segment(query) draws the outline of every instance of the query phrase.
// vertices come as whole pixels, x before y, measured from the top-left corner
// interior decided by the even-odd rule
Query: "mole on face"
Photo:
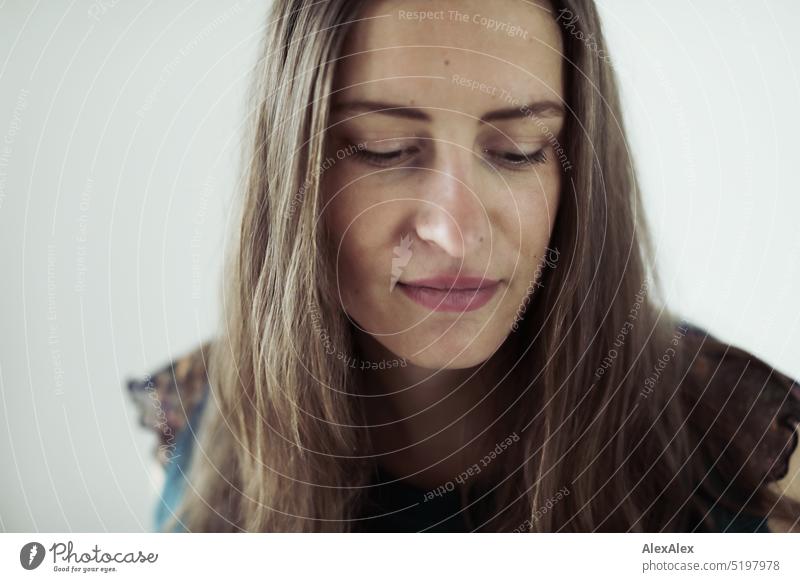
[[[449,60],[445,60],[444,63],[445,66],[447,66],[451,63],[450,62]]]

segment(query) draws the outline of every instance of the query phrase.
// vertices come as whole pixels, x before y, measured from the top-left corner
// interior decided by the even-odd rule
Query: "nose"
[[[489,226],[488,210],[473,178],[474,174],[473,167],[477,163],[472,152],[460,150],[454,146],[440,148],[446,151],[438,157],[438,162],[429,167],[424,173],[415,196],[420,200],[415,211],[413,227],[418,239],[439,247],[451,257],[461,260],[473,253],[488,238]]]

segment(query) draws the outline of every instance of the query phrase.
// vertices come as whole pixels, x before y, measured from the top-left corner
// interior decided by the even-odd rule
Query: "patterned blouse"
[[[703,398],[708,402],[719,403],[720,416],[728,415],[745,423],[734,422],[735,432],[724,437],[739,439],[745,449],[753,452],[748,461],[766,483],[774,483],[788,474],[790,457],[797,447],[800,421],[800,384],[775,370],[757,357],[739,348],[723,343],[702,329],[685,322],[680,326],[686,333],[684,340],[692,343],[689,352],[697,355],[689,371],[705,390]],[[141,425],[154,430],[159,439],[153,454],[166,471],[166,482],[156,509],[154,530],[159,532],[178,506],[184,486],[200,416],[209,393],[206,364],[211,342],[206,342],[193,351],[173,360],[150,375],[128,381],[127,386],[139,412]],[[437,531],[423,526],[426,522],[439,523],[459,509],[443,504],[425,504],[430,515],[413,516],[400,514],[392,520],[381,524],[381,531]],[[720,527],[714,531],[735,532],[770,532],[766,520],[740,514],[733,515],[716,503],[710,512]],[[383,500],[421,498],[421,492],[409,484],[396,480],[391,488],[382,487],[380,496]],[[439,527],[438,531],[452,531],[460,527],[449,520],[449,525]]]

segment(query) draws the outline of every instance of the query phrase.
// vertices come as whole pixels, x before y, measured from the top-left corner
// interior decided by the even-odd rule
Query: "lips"
[[[460,312],[477,310],[491,300],[500,287],[500,281],[481,277],[462,277],[439,276],[435,277],[404,282],[399,282],[397,286],[404,294],[417,303],[433,311]]]

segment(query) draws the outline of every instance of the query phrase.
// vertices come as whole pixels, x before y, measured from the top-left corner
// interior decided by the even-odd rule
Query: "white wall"
[[[147,531],[160,482],[149,461],[154,437],[136,425],[135,412],[121,383],[124,376],[148,372],[213,334],[218,315],[217,287],[226,222],[235,185],[244,94],[264,20],[265,2],[116,2],[32,3],[21,1],[0,3],[0,265],[4,300],[0,309],[0,421],[6,428],[0,442],[0,531]],[[739,0],[601,0],[614,62],[622,82],[628,123],[672,305],[694,321],[766,358],[779,369],[800,378],[800,329],[796,297],[800,282],[800,237],[796,235],[800,204],[797,182],[800,87],[796,71],[800,44],[790,24],[800,20],[800,5],[792,0],[749,1]]]
[[[791,22],[800,14],[800,4],[789,0],[675,0],[663,1],[601,0],[602,14],[622,86],[626,117],[646,199],[646,211],[657,236],[660,270],[669,286],[669,304],[725,340],[742,345],[782,371],[800,379],[800,310],[797,303],[800,284],[800,189],[796,172],[800,164],[800,76],[800,40]]]
[[[0,530],[149,530],[160,474],[148,475],[154,436],[141,428],[122,382],[126,375],[147,373],[212,335],[218,316],[217,292],[223,239],[240,149],[239,128],[245,114],[242,99],[255,56],[266,6],[259,2],[227,4],[205,0],[201,2],[105,2],[105,12],[94,3],[6,3],[0,10],[0,141],[7,134],[14,118],[18,119],[4,171],[0,215],[4,304],[0,308],[0,422],[8,427],[0,441]]]

